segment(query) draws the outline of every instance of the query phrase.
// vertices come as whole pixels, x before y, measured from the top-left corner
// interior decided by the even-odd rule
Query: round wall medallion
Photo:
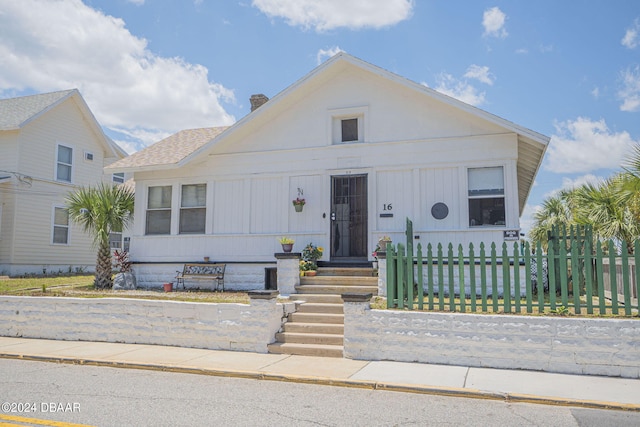
[[[431,213],[434,218],[440,220],[445,218],[448,216],[449,210],[446,204],[441,202],[437,202],[439,203],[434,204],[431,209]]]

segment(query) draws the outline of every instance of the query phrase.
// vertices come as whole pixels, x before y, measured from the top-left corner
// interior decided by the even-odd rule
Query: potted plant
[[[304,198],[301,198],[299,197],[295,199],[292,202],[296,212],[302,212],[304,206],[306,202]]]
[[[290,252],[292,251],[295,240],[291,238],[284,236],[279,239],[279,241],[282,246],[283,253],[284,252]]]
[[[315,276],[317,272],[317,265],[310,261],[302,260],[300,260],[300,264],[299,265],[301,276]]]
[[[315,275],[317,268],[317,260],[322,257],[324,249],[321,247],[316,246],[310,243],[305,246],[302,252],[302,260],[308,263],[307,271],[312,271],[314,272],[308,275]]]
[[[171,282],[167,282],[169,283],[164,283],[163,286],[165,292],[172,292],[173,288],[173,283]]]
[[[383,236],[379,238],[378,244],[376,248],[376,252],[379,251],[386,251],[387,244],[391,242],[392,241],[391,237],[387,236]]]

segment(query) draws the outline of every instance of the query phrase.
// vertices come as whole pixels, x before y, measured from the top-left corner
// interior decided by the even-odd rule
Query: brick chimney
[[[263,94],[255,94],[250,97],[251,109],[252,112],[264,104],[269,100],[269,98]]]

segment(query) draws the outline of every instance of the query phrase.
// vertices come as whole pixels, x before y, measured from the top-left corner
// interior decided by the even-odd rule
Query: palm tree
[[[132,219],[134,204],[134,196],[132,192],[123,186],[113,186],[104,182],[95,187],[79,188],[67,197],[66,202],[71,220],[81,226],[85,232],[89,232],[93,238],[94,244],[98,249],[94,286],[99,289],[109,288],[113,287],[112,276],[111,251],[109,241],[109,234],[113,231],[122,231]]]
[[[544,200],[541,209],[533,214],[534,223],[532,228],[528,234],[532,242],[541,241],[543,248],[546,248],[548,237],[547,233],[551,230],[553,226],[569,226],[575,224],[571,211],[571,191],[563,190],[557,194]]]
[[[628,182],[624,175],[618,174],[597,185],[591,184],[586,184],[575,190],[573,194],[574,207],[573,212],[577,222],[583,224],[592,224],[594,233],[601,239],[615,239],[619,241],[633,242],[639,235],[640,228],[634,214],[634,192],[625,191],[624,187]]]

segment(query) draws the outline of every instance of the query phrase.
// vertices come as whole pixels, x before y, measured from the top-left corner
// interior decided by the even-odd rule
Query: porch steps
[[[302,301],[297,312],[290,314],[281,331],[276,336],[276,342],[268,346],[270,353],[330,357],[343,357],[344,346],[344,321],[342,293],[368,293],[377,294],[377,277],[373,276],[371,268],[354,268],[342,267],[336,268],[320,267],[316,277],[302,277],[300,285],[296,287],[297,293],[290,295],[290,299],[296,301]]]

